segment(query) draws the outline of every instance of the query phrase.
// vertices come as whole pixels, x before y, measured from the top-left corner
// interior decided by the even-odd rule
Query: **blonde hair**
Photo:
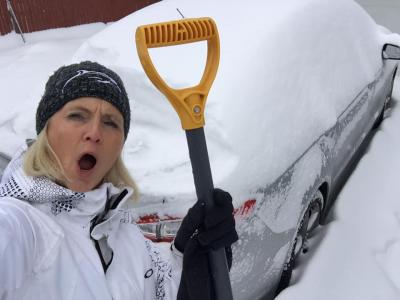
[[[23,169],[28,176],[38,177],[44,176],[57,183],[69,181],[63,169],[60,161],[50,145],[47,136],[47,129],[48,125],[46,124],[38,136],[36,140],[28,149],[24,156]],[[124,164],[120,153],[113,166],[103,178],[103,182],[110,182],[115,186],[121,188],[128,186],[134,189],[133,200],[136,201],[139,197],[139,193],[137,185]]]

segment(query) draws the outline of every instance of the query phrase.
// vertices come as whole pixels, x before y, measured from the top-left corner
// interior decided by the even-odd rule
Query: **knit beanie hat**
[[[46,85],[44,94],[38,106],[36,114],[36,130],[38,135],[41,132],[49,118],[58,111],[68,102],[81,97],[95,97],[107,101],[119,110],[124,119],[124,134],[126,139],[129,131],[130,123],[130,109],[129,100],[121,78],[114,72],[102,65],[94,62],[86,61],[80,63],[61,67],[50,77]]]

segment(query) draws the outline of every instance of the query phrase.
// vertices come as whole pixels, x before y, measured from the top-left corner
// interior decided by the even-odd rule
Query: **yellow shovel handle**
[[[198,18],[194,19],[186,19],[175,21],[145,25],[138,27],[136,31],[136,45],[138,54],[142,65],[148,77],[153,83],[168,99],[178,114],[182,124],[183,129],[188,130],[203,127],[205,123],[204,118],[205,103],[210,89],[216,75],[219,63],[220,50],[219,41],[219,37],[216,24],[211,18]],[[195,86],[182,89],[173,89],[162,79],[153,64],[147,48],[163,47],[196,42],[206,40],[208,48],[206,65],[200,82]]]

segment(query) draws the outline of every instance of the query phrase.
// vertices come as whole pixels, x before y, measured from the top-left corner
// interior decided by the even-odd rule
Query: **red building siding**
[[[65,27],[96,22],[106,22],[115,21],[139,9],[159,1],[160,0],[11,0],[12,7],[23,32],[30,32],[53,28]],[[6,0],[0,0],[0,34],[5,34],[11,32],[12,28],[11,18],[7,9]]]
[[[0,34],[4,34],[10,32],[12,28],[11,26],[10,17],[8,13],[7,8],[6,1],[4,0],[0,0]]]

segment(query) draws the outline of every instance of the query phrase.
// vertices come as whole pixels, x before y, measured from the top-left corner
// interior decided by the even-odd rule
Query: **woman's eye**
[[[74,120],[84,120],[84,116],[80,113],[70,113],[68,116],[69,119]]]
[[[118,129],[119,127],[117,123],[113,121],[104,121],[104,124],[113,128]]]

